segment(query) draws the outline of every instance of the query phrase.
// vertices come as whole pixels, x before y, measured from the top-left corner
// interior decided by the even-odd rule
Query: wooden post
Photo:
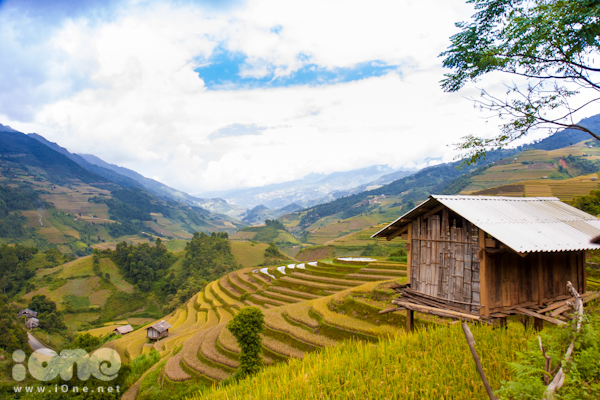
[[[491,400],[496,400],[496,399],[491,388],[483,370],[482,366],[476,351],[474,338],[466,322],[462,322],[462,326],[466,339],[471,351],[474,360],[478,371],[482,380],[484,386],[490,399]]]
[[[543,329],[543,319],[539,318],[534,318],[534,329],[539,332],[540,331]]]
[[[407,308],[406,323],[406,330],[407,334],[411,333],[414,329],[414,311],[412,310],[408,310]]]
[[[485,231],[479,228],[479,236],[480,260],[480,303],[482,307],[479,312],[482,316],[489,316],[489,301],[488,274],[486,262],[485,241]]]

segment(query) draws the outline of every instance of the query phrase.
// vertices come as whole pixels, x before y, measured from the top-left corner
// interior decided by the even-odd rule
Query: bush
[[[264,316],[260,309],[256,307],[248,307],[243,309],[228,323],[227,327],[237,340],[241,349],[239,370],[233,375],[237,380],[254,374],[258,372],[262,366],[261,351],[262,350],[260,333],[264,332]]]
[[[598,361],[600,357],[600,314],[585,314],[581,332],[575,335],[575,349],[570,361],[563,366],[566,376],[564,385],[557,393],[560,399],[580,400],[600,398],[600,365]],[[509,364],[517,376],[515,380],[508,382],[503,381],[503,387],[496,392],[501,398],[506,399],[542,398],[547,385],[544,381],[545,369],[545,360],[539,347],[538,336],[529,340],[527,351],[518,354],[518,361]],[[567,348],[571,342],[573,332],[569,323],[564,327],[556,327],[544,330],[540,335],[542,342],[547,354],[551,357],[551,369],[556,369],[553,373],[557,371]],[[547,376],[547,381],[551,381],[552,377]]]

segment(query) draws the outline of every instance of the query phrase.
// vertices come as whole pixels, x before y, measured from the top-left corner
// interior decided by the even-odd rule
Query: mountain
[[[600,158],[596,160],[596,154],[590,150],[583,152],[573,144],[590,139],[585,145],[585,149],[598,147],[597,142],[591,138],[589,134],[566,128],[538,142],[516,148],[488,152],[487,157],[476,165],[464,166],[459,170],[460,161],[432,166],[377,188],[360,192],[348,191],[350,194],[332,201],[309,207],[301,211],[288,215],[283,219],[295,230],[304,230],[318,221],[330,218],[329,223],[378,210],[383,210],[398,206],[403,209],[412,207],[416,202],[424,200],[429,194],[457,194],[470,187],[470,191],[528,179],[532,176],[539,178],[548,178],[553,172],[556,179],[566,179],[570,177],[580,175],[585,171],[599,170]],[[546,152],[557,149],[565,149],[555,155],[556,160],[550,158],[546,153],[537,155],[530,160],[514,156],[523,152],[539,151]],[[600,114],[579,122],[600,135]],[[385,206],[380,205],[380,199],[388,198]],[[549,169],[544,173],[541,168]]]
[[[9,126],[1,124],[0,125],[0,131],[9,132],[17,132],[17,131],[13,129]]]
[[[71,254],[84,255],[90,253],[92,246],[109,247],[122,240],[138,242],[156,237],[173,238],[191,238],[195,231],[213,232],[218,231],[234,232],[244,224],[222,214],[214,214],[198,206],[187,204],[150,193],[139,182],[102,167],[95,166],[55,144],[44,143],[41,137],[16,132],[0,131],[0,233],[0,243],[23,243],[41,248],[58,247],[61,251]],[[83,166],[94,167],[99,173],[87,169]]]
[[[36,140],[22,133],[14,131],[0,131],[0,153],[6,162],[20,164],[32,168],[32,173],[39,173],[41,177],[48,179],[51,183],[67,183],[69,180],[76,179],[86,183],[109,184],[110,181],[99,175],[86,169],[63,154],[57,152],[48,147]]]
[[[234,217],[239,216],[244,210],[237,207],[231,207],[226,201],[217,198],[209,199],[196,198],[184,192],[179,191],[152,179],[147,178],[136,172],[129,169],[112,164],[110,164],[91,154],[74,154],[70,152],[56,143],[49,141],[42,136],[35,133],[31,133],[27,135],[33,138],[44,144],[54,150],[66,156],[86,169],[106,178],[111,181],[125,187],[135,187],[147,190],[151,193],[164,199],[183,203],[191,206],[202,207],[212,212],[225,214]]]
[[[198,206],[205,208],[212,212],[221,213],[236,217],[243,211],[238,207],[231,207],[225,200],[218,198],[207,199],[194,197],[186,193],[172,188],[153,179],[147,178],[132,170],[112,164],[110,164],[91,154],[77,154],[87,162],[98,167],[104,168],[126,177],[130,178],[152,193],[162,197],[181,202],[189,205]]]
[[[370,167],[343,172],[338,172],[326,175],[318,174],[310,174],[301,179],[277,184],[273,184],[255,188],[250,188],[231,191],[207,193],[201,195],[206,196],[212,195],[222,197],[229,203],[249,208],[263,205],[271,209],[284,207],[292,203],[296,203],[305,207],[335,199],[332,193],[346,191],[358,187],[367,188],[370,183],[379,179],[386,174],[394,173],[405,176],[415,172],[406,170],[397,171],[385,165],[376,165]],[[336,196],[341,197],[343,193]]]
[[[526,148],[544,150],[549,151],[565,147],[588,139],[593,140],[593,138],[587,133],[579,130],[571,129],[564,129],[540,141],[524,147]],[[588,118],[582,119],[579,124],[600,135],[600,114]]]

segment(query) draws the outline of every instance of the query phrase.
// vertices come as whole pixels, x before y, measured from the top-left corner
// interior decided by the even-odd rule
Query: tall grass
[[[432,327],[420,330],[408,336],[401,335],[382,340],[376,344],[358,341],[348,341],[339,346],[328,347],[319,352],[307,354],[303,360],[295,359],[264,369],[254,377],[229,386],[220,385],[191,397],[189,399],[270,399],[295,400],[324,399],[485,399],[486,395],[473,362],[460,325],[448,327]],[[510,324],[509,329],[494,329],[489,326],[476,326],[472,327],[483,367],[493,388],[499,388],[501,380],[511,380],[513,374],[507,364],[516,358],[516,352],[525,348],[527,340],[533,333],[524,331],[519,325]]]
[[[148,354],[143,354],[136,357],[130,363],[131,367],[131,371],[127,379],[126,383],[128,387],[132,386],[141,376],[141,375],[159,361],[160,357],[159,353],[155,350],[151,350]]]

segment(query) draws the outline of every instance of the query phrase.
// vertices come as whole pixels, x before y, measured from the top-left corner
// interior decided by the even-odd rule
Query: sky
[[[299,179],[311,173],[330,173],[383,164],[398,168],[415,168],[456,158],[453,144],[469,133],[488,137],[498,133],[499,121],[476,110],[468,97],[478,95],[478,89],[470,85],[458,93],[443,93],[439,83],[445,72],[439,54],[450,45],[449,37],[458,31],[454,24],[469,19],[474,10],[463,0],[361,0],[204,0],[155,1],[151,0],[0,0],[0,123],[26,133],[35,132],[75,153],[92,154],[189,193],[253,187]],[[500,87],[500,79],[491,75],[485,83],[490,87]]]

